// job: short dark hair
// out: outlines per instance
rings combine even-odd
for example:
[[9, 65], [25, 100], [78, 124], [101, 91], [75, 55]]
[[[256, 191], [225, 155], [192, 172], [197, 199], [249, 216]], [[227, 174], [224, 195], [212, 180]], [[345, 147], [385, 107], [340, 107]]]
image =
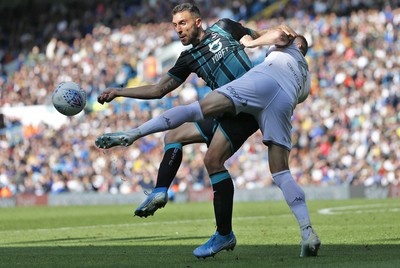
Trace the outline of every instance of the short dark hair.
[[303, 35], [297, 35], [296, 38], [299, 39], [301, 46], [300, 45], [300, 50], [304, 56], [307, 54], [308, 48], [308, 43], [306, 39]]
[[199, 8], [195, 5], [191, 3], [183, 3], [174, 7], [174, 8], [172, 11], [172, 15], [174, 15], [181, 12], [185, 11], [189, 11], [193, 16], [193, 17], [198, 18], [200, 17], [200, 12]]

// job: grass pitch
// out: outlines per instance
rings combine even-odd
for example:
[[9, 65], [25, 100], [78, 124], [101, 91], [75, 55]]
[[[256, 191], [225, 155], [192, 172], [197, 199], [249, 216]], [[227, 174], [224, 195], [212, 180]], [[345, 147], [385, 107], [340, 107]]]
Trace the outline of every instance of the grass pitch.
[[313, 267], [400, 267], [400, 199], [374, 200], [364, 200], [314, 201], [308, 202], [312, 224], [323, 242], [317, 258], [299, 258], [300, 248], [300, 233], [295, 219], [284, 201], [275, 202], [235, 203], [233, 224], [238, 243], [234, 251], [222, 251], [213, 258], [197, 259], [192, 254], [193, 249], [207, 241], [215, 231], [212, 203], [169, 203], [152, 217], [144, 218], [132, 217], [136, 205], [51, 207], [7, 208], [0, 209], [0, 267], [171, 267]]

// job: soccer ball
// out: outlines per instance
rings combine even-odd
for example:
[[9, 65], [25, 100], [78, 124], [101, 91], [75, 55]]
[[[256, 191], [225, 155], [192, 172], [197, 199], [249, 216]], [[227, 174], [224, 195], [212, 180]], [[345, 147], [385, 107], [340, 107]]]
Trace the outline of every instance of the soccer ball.
[[56, 110], [62, 114], [68, 116], [73, 116], [77, 114], [83, 110], [86, 104], [86, 93], [77, 83], [71, 82], [63, 82], [58, 85], [55, 89], [52, 96], [52, 102]]

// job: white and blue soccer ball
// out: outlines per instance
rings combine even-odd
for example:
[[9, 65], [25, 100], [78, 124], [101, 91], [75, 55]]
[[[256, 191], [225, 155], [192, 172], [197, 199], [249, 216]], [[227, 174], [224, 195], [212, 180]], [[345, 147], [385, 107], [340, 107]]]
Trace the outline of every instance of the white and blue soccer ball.
[[80, 85], [74, 82], [61, 82], [55, 89], [52, 96], [52, 102], [56, 110], [62, 114], [68, 116], [73, 116], [81, 112], [84, 108], [86, 104], [86, 93], [80, 86]]

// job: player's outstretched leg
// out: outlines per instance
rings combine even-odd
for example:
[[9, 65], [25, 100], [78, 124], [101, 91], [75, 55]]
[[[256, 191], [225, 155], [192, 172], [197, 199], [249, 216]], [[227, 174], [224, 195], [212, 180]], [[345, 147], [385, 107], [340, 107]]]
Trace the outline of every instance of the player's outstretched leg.
[[155, 188], [152, 193], [150, 193], [144, 202], [135, 210], [134, 215], [136, 216], [143, 217], [147, 217], [154, 214], [156, 210], [157, 210], [164, 207], [168, 201], [167, 187], [162, 187], [160, 188]]
[[225, 236], [220, 235], [218, 231], [206, 242], [206, 243], [201, 246], [200, 246], [193, 251], [194, 256], [198, 258], [205, 258], [213, 256], [219, 252], [223, 250], [228, 250], [226, 251], [232, 250], [235, 248], [236, 244], [236, 238], [233, 232], [233, 231], [229, 234]]
[[128, 146], [141, 137], [158, 132], [160, 132], [171, 129], [176, 128], [186, 122], [194, 122], [205, 119], [204, 118], [199, 102], [194, 102], [194, 103], [174, 107], [142, 124], [141, 126], [130, 131], [104, 134], [98, 137], [95, 142], [96, 146], [103, 149], [107, 149], [116, 146]]
[[100, 136], [95, 140], [95, 143], [98, 148], [104, 149], [108, 149], [117, 146], [129, 146], [135, 141], [141, 137], [141, 134], [138, 128], [133, 130], [125, 132], [107, 133]]
[[303, 240], [301, 242], [301, 248], [300, 257], [308, 257], [317, 256], [320, 245], [321, 247], [321, 242], [318, 236], [312, 228], [313, 227], [308, 227], [311, 228], [310, 234], [308, 238], [309, 239]]

